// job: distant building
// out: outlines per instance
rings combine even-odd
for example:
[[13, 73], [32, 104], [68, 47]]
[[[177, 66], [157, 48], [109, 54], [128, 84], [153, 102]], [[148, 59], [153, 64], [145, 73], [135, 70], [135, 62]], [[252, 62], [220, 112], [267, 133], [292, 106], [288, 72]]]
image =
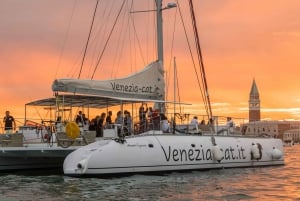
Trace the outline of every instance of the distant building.
[[299, 142], [300, 136], [300, 121], [256, 121], [254, 122], [250, 122], [242, 125], [242, 131], [244, 135], [267, 136], [270, 136], [275, 138], [279, 138], [286, 142], [291, 142], [291, 141], [295, 142]]
[[300, 143], [300, 129], [298, 128], [294, 129], [292, 129], [285, 131], [285, 133], [283, 135], [283, 141], [287, 143]]
[[260, 121], [260, 99], [258, 89], [255, 80], [253, 80], [252, 86], [250, 91], [249, 100], [249, 122], [256, 121]]
[[261, 121], [260, 110], [260, 99], [258, 89], [255, 80], [253, 80], [249, 98], [249, 123], [245, 123], [241, 125], [241, 132], [245, 135], [265, 136], [269, 136], [282, 139], [285, 142], [300, 142], [300, 121]]

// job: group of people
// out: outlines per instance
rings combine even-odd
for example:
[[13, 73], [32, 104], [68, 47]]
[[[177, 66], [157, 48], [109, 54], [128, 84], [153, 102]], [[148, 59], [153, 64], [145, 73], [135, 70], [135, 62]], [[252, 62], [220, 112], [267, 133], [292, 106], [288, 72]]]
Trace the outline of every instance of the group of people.
[[103, 133], [105, 128], [110, 129], [110, 128], [114, 128], [114, 126], [118, 126], [118, 135], [122, 135], [121, 129], [123, 126], [123, 134], [126, 135], [130, 135], [131, 133], [132, 122], [131, 115], [129, 111], [125, 110], [123, 116], [121, 111], [117, 111], [117, 116], [114, 122], [112, 120], [112, 111], [110, 111], [106, 114], [105, 112], [101, 113], [101, 115], [97, 115], [96, 117], [91, 120], [89, 120], [80, 110], [78, 113], [75, 120], [79, 127], [84, 129], [82, 130], [87, 130], [96, 131], [96, 137], [103, 137]]
[[[203, 118], [199, 124], [198, 119], [198, 117], [196, 116], [194, 116], [190, 123], [190, 124], [197, 125], [206, 125], [206, 123], [204, 119]], [[211, 117], [207, 123], [207, 125], [212, 125], [213, 124], [213, 120]]]
[[[114, 124], [118, 127], [118, 135], [131, 135], [132, 131], [132, 119], [131, 115], [129, 111], [125, 110], [123, 116], [121, 111], [118, 111], [114, 123], [112, 120], [112, 111], [109, 111], [107, 115], [103, 112], [100, 116], [98, 115], [90, 121], [85, 115], [82, 111], [79, 111], [77, 115], [75, 120], [81, 130], [81, 131], [88, 130], [96, 130], [96, 137], [103, 137], [103, 128], [114, 128]], [[148, 108], [146, 104], [143, 103], [139, 109], [139, 133], [143, 132], [150, 129], [159, 130], [161, 125], [161, 122], [165, 121], [167, 126], [168, 122], [167, 117], [163, 114], [155, 110], [151, 107]], [[16, 122], [13, 116], [10, 115], [10, 111], [6, 111], [3, 120], [5, 133], [13, 133], [14, 130], [16, 130]], [[233, 132], [234, 124], [231, 117], [227, 117], [227, 125], [229, 132]], [[194, 116], [190, 123], [196, 125], [205, 125], [205, 120], [202, 120], [199, 124], [197, 116]], [[207, 123], [212, 125], [212, 119]]]
[[146, 103], [142, 103], [142, 104], [139, 109], [139, 133], [143, 132], [147, 130], [160, 130], [161, 128], [161, 122], [164, 122], [165, 125], [162, 127], [164, 127], [163, 131], [167, 131], [169, 127], [167, 118], [164, 114], [159, 112], [159, 111], [154, 109], [151, 107], [148, 108]]
[[[224, 129], [222, 129], [219, 131], [217, 132], [223, 131], [223, 130], [228, 132], [226, 133], [230, 133], [229, 134], [234, 132], [234, 129], [235, 125], [231, 117], [227, 117], [226, 125]], [[203, 119], [199, 124], [197, 116], [194, 116], [190, 123], [192, 125], [198, 126], [199, 125], [205, 125], [205, 120]], [[211, 117], [206, 125], [213, 125], [213, 121]]]
[[[78, 125], [78, 126], [84, 130], [96, 130], [96, 137], [103, 137], [103, 132], [105, 128], [113, 128], [116, 126], [118, 129], [118, 135], [130, 135], [134, 132], [132, 131], [133, 127], [133, 121], [130, 112], [125, 109], [122, 115], [122, 111], [117, 111], [115, 121], [112, 120], [112, 111], [109, 111], [107, 114], [104, 112], [94, 118], [89, 120], [82, 111], [79, 111], [75, 121]], [[164, 124], [168, 125], [168, 121], [166, 116], [157, 110], [155, 110], [151, 107], [148, 108], [146, 103], [143, 103], [139, 109], [139, 124], [138, 133], [140, 133], [150, 129], [151, 130], [159, 130], [161, 127], [161, 122], [163, 121], [167, 122]], [[167, 130], [168, 126], [164, 126], [165, 130]]]
[[124, 113], [123, 117], [122, 114], [122, 112], [120, 111], [117, 112], [117, 116], [115, 120], [115, 124], [118, 128], [118, 134], [119, 136], [126, 135], [131, 135], [132, 133], [132, 119], [131, 115], [129, 111], [125, 110]]
[[106, 115], [106, 113], [101, 113], [101, 116], [97, 115], [94, 119], [90, 120], [86, 117], [84, 113], [81, 112], [83, 111], [79, 111], [75, 119], [75, 121], [79, 127], [81, 131], [92, 130], [92, 131], [96, 131], [96, 136], [98, 137], [102, 137], [103, 135], [103, 126]]

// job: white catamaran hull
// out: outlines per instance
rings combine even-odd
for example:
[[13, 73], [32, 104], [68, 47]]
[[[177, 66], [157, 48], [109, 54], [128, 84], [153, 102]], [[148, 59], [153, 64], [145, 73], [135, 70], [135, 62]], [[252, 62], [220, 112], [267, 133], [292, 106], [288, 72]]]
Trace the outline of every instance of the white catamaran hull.
[[64, 162], [63, 168], [66, 175], [75, 176], [86, 175], [84, 176], [128, 174], [147, 172], [158, 172], [188, 170], [241, 167], [249, 167], [275, 165], [284, 165], [283, 146], [281, 139], [265, 138], [253, 138], [225, 136], [213, 136], [159, 135], [145, 135], [128, 138], [123, 142], [112, 140], [98, 141], [78, 149], [67, 156]]

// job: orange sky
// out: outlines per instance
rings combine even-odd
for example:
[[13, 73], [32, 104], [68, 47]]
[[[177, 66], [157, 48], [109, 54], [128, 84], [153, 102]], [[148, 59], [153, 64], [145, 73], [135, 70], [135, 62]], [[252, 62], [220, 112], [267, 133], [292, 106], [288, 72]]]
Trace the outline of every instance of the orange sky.
[[[197, 18], [198, 28], [206, 71], [210, 96], [212, 102], [214, 115], [232, 116], [248, 118], [248, 104], [249, 94], [253, 78], [255, 78], [260, 94], [261, 104], [261, 116], [265, 119], [300, 119], [300, 95], [299, 91], [300, 83], [300, 61], [299, 57], [300, 37], [300, 0], [277, 0], [273, 1], [249, 0], [238, 1], [234, 0], [216, 1], [203, 0], [195, 2], [195, 10], [200, 14]], [[68, 0], [28, 0], [24, 1], [14, 0], [1, 0], [0, 5], [0, 92], [1, 96], [0, 105], [0, 114], [4, 114], [5, 110], [9, 110], [17, 118], [22, 118], [24, 114], [24, 106], [27, 102], [52, 96], [51, 85], [54, 78], [62, 77], [78, 76], [78, 65], [81, 60], [91, 21], [92, 14], [96, 1]], [[192, 85], [194, 81], [186, 71], [186, 64], [187, 50], [173, 52], [178, 62], [179, 74], [182, 74], [181, 83], [181, 96], [189, 102], [194, 102], [195, 89]], [[96, 79], [103, 79], [107, 75], [114, 77], [137, 70], [124, 63], [122, 67], [111, 67], [111, 71], [97, 70]], [[171, 33], [172, 23], [176, 12], [175, 9], [164, 12], [164, 25], [169, 24], [164, 30], [166, 35]], [[181, 29], [177, 29], [175, 41], [179, 43], [176, 48], [183, 43], [184, 37]], [[148, 46], [147, 51], [146, 63], [150, 62], [155, 52]], [[153, 26], [142, 18], [137, 23], [146, 24], [148, 28]], [[149, 1], [145, 1], [145, 5], [141, 3], [138, 8], [148, 7]], [[92, 68], [86, 67], [85, 75], [90, 74]], [[166, 51], [170, 46], [170, 37], [165, 45]], [[169, 59], [166, 54], [165, 65], [169, 65]], [[102, 62], [101, 66], [108, 66], [112, 63]], [[114, 65], [117, 66], [118, 61], [114, 60]], [[127, 60], [133, 56], [126, 55]], [[149, 34], [149, 28], [145, 33]]]

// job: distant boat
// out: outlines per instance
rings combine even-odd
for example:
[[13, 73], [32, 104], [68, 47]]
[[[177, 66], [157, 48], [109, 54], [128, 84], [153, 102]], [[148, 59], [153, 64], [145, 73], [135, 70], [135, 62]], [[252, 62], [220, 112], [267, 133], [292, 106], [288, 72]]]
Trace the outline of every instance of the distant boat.
[[[130, 103], [153, 102], [161, 115], [156, 128], [151, 121], [145, 128], [142, 121], [137, 124], [134, 132], [127, 136], [125, 131], [126, 121], [113, 127], [114, 132], [113, 139], [103, 139], [77, 149], [67, 156], [63, 166], [64, 174], [71, 176], [100, 176], [142, 173], [149, 173], [188, 170], [212, 169], [219, 168], [252, 167], [278, 165], [284, 165], [284, 153], [282, 140], [268, 137], [259, 137], [247, 136], [234, 132], [232, 124], [228, 126], [217, 123], [217, 118], [211, 115], [210, 104], [207, 116], [211, 124], [207, 125], [196, 124], [186, 124], [182, 125], [175, 123], [176, 116], [184, 117], [174, 111], [171, 121], [166, 121], [164, 116], [166, 112], [164, 106], [168, 104], [180, 104], [175, 101], [165, 101], [165, 87], [163, 61], [162, 20], [162, 0], [156, 0], [158, 52], [158, 60], [151, 63], [139, 72], [124, 78], [103, 81], [72, 79], [56, 79], [52, 87], [55, 93], [60, 92], [93, 95], [105, 102], [106, 107], [115, 106], [117, 102], [122, 108], [123, 104]], [[166, 8], [176, 7], [176, 4], [168, 4]], [[204, 73], [204, 84], [206, 78]]]

